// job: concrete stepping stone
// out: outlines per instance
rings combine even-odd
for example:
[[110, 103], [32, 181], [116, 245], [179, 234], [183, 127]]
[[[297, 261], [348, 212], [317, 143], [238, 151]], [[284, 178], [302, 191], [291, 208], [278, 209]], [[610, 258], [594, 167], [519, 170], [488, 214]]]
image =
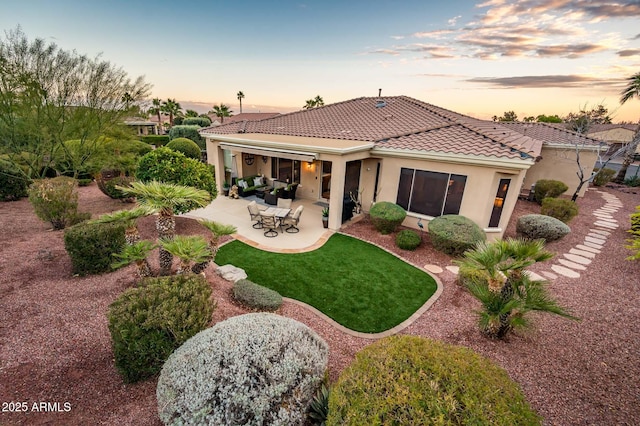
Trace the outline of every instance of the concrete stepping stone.
[[440, 266], [428, 264], [424, 266], [424, 269], [428, 271], [429, 272], [439, 274], [443, 272], [443, 270]]
[[598, 244], [602, 246], [607, 241], [604, 239], [597, 238], [586, 236], [585, 239], [586, 242], [589, 242], [594, 244]]
[[594, 211], [593, 215], [599, 220], [612, 220], [613, 218], [614, 217], [608, 214], [596, 213]]
[[542, 274], [546, 276], [547, 278], [552, 279], [557, 279], [558, 277], [555, 273], [547, 271], [542, 271]]
[[586, 267], [580, 264], [564, 259], [558, 259], [558, 262], [564, 266], [572, 269], [575, 270], [581, 271], [586, 270]]
[[606, 240], [608, 237], [606, 236], [594, 233], [588, 233], [587, 236], [598, 239]]
[[609, 222], [596, 221], [594, 224], [597, 226], [599, 226], [610, 229], [616, 229], [618, 228], [618, 224]]
[[573, 262], [584, 265], [589, 265], [592, 261], [589, 259], [579, 255], [569, 253], [565, 253], [563, 256], [567, 259]]
[[552, 270], [560, 275], [571, 278], [579, 278], [580, 274], [577, 272], [568, 268], [564, 267], [560, 265], [555, 265], [555, 264], [551, 266]]
[[618, 221], [610, 216], [608, 217], [600, 217], [599, 220], [607, 222], [616, 223]]
[[459, 267], [454, 265], [445, 266], [447, 267], [445, 268], [450, 272], [457, 275], [459, 271]]
[[602, 246], [601, 244], [597, 244], [585, 241], [584, 244], [584, 246], [587, 246], [591, 248], [598, 249], [599, 253], [601, 248], [602, 250]]
[[596, 253], [591, 252], [577, 249], [575, 248], [573, 248], [569, 250], [569, 253], [587, 258], [591, 258], [591, 259], [595, 258]]
[[532, 281], [546, 281], [546, 279], [538, 274], [534, 272], [530, 271], [526, 271], [526, 273]]
[[582, 245], [578, 244], [577, 246], [576, 244], [576, 249], [589, 252], [596, 253], [602, 253], [600, 252], [602, 251], [597, 248], [590, 247], [585, 245]]
[[589, 229], [590, 233], [594, 233], [604, 235], [602, 236], [607, 236], [611, 235], [611, 233], [607, 231], [596, 229]]

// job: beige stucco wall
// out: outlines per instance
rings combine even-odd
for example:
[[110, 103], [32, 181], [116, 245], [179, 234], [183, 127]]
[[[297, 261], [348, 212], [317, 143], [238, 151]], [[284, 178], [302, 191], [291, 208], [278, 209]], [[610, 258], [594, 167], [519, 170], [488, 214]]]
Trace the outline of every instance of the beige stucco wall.
[[[524, 186], [525, 189], [530, 189], [535, 182], [541, 179], [550, 179], [563, 181], [569, 188], [564, 195], [572, 195], [575, 191], [580, 181], [577, 175], [578, 168], [575, 149], [571, 148], [563, 148], [543, 147], [541, 154], [542, 159], [530, 168], [526, 175]], [[585, 176], [590, 176], [592, 172], [598, 156], [597, 151], [586, 151], [580, 151], [580, 163], [583, 168]], [[581, 198], [584, 194], [589, 185], [585, 184], [579, 193]]]

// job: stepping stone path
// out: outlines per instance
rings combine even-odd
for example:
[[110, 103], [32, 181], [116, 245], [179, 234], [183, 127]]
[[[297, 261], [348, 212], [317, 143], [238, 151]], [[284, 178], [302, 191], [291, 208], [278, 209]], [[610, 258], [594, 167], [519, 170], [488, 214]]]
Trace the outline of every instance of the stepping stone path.
[[440, 266], [428, 264], [424, 266], [424, 269], [432, 273], [438, 274], [443, 272], [443, 270]]

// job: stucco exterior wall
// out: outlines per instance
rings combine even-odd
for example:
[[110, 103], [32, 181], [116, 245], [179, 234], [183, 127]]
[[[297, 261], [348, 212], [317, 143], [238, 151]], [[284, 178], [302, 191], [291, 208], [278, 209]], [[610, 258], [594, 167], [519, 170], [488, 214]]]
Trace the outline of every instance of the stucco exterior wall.
[[[526, 175], [523, 188], [528, 189], [537, 181], [541, 179], [549, 179], [558, 180], [564, 182], [569, 188], [565, 194], [572, 195], [575, 191], [580, 181], [577, 175], [578, 168], [575, 149], [569, 148], [565, 148], [543, 147], [541, 154], [542, 160], [538, 162], [530, 168]], [[592, 172], [598, 156], [597, 151], [580, 151], [580, 163], [583, 168], [585, 176], [590, 176]], [[583, 196], [588, 186], [586, 183], [579, 192], [579, 197]]]

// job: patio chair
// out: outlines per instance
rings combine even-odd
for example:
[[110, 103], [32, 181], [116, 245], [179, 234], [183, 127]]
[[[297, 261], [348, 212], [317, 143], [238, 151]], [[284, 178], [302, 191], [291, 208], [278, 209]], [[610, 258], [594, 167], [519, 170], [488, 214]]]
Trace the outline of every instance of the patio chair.
[[286, 217], [281, 221], [285, 225], [289, 225], [285, 230], [285, 232], [290, 233], [295, 233], [299, 232], [298, 224], [299, 224], [301, 214], [305, 206], [301, 205], [297, 207], [297, 208], [292, 215]]
[[277, 201], [277, 206], [278, 208], [282, 208], [291, 209], [292, 200], [290, 199], [278, 198]]
[[256, 202], [257, 201], [251, 201], [248, 205], [247, 207], [250, 214], [250, 217], [252, 221], [257, 221], [251, 226], [255, 229], [259, 229], [263, 228], [262, 221], [261, 211]]
[[263, 212], [260, 212], [262, 228], [265, 229], [264, 234], [265, 237], [275, 237], [278, 235], [277, 228], [277, 223], [276, 218], [274, 214], [267, 214]]

